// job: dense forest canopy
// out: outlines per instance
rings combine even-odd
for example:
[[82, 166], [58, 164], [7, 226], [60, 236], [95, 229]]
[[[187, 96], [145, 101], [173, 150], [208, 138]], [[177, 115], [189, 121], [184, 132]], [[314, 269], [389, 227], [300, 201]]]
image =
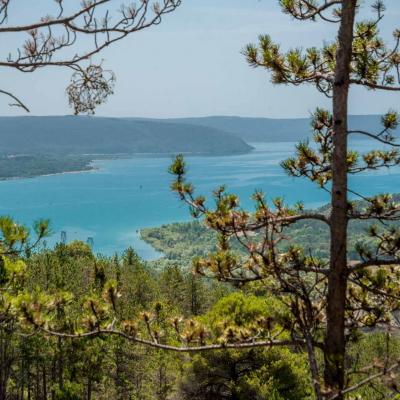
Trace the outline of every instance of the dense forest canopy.
[[[287, 349], [254, 349], [235, 351], [221, 350], [217, 352], [194, 354], [176, 354], [132, 344], [120, 338], [106, 335], [87, 339], [61, 339], [56, 337], [27, 333], [28, 320], [23, 331], [14, 319], [3, 319], [0, 334], [1, 367], [0, 394], [2, 399], [97, 399], [170, 399], [183, 400], [190, 399], [207, 400], [223, 398], [249, 399], [249, 395], [259, 399], [298, 400], [313, 399], [311, 382], [304, 353]], [[88, 306], [104, 293], [107, 281], [115, 279], [120, 295], [116, 312], [120, 318], [141, 318], [154, 309], [161, 329], [169, 329], [171, 315], [180, 315], [187, 319], [197, 320], [220, 336], [222, 332], [228, 336], [231, 329], [244, 331], [254, 329], [254, 323], [268, 315], [285, 319], [285, 307], [276, 299], [265, 295], [260, 285], [249, 286], [243, 293], [229, 285], [194, 276], [190, 271], [189, 260], [166, 264], [161, 260], [149, 264], [140, 259], [131, 248], [120, 257], [107, 258], [93, 255], [89, 246], [80, 242], [60, 244], [53, 250], [39, 250], [26, 259], [26, 271], [18, 278], [28, 291], [13, 304], [19, 307], [29, 307], [29, 292], [36, 292], [38, 296], [54, 293], [58, 296], [68, 293], [71, 308], [67, 319], [61, 313], [57, 318], [67, 327], [70, 318], [81, 313], [79, 303]], [[349, 356], [354, 363], [354, 368], [367, 365], [386, 349], [386, 335], [378, 331], [362, 337], [361, 341], [352, 345]], [[363, 399], [374, 400], [376, 391], [371, 389], [359, 389]], [[390, 340], [391, 358], [398, 354], [400, 342]], [[7, 266], [3, 281], [11, 276], [11, 268]], [[375, 386], [376, 390], [385, 390], [383, 382]], [[184, 245], [191, 248], [189, 241]], [[84, 324], [91, 323], [89, 318]]]

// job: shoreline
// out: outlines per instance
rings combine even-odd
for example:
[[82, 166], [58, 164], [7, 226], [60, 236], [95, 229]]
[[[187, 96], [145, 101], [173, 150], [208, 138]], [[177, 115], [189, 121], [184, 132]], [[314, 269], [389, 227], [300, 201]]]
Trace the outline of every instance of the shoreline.
[[[22, 176], [0, 177], [0, 183], [6, 181], [25, 179], [32, 179], [41, 177], [52, 176], [67, 174], [87, 173], [93, 171], [97, 171], [101, 168], [94, 167], [92, 164], [97, 161], [125, 159], [142, 158], [170, 158], [174, 157], [174, 154], [168, 153], [161, 153], [141, 152], [143, 153], [121, 154], [83, 154], [82, 157], [88, 157], [92, 156], [93, 158], [88, 161], [88, 168], [79, 170], [63, 171], [51, 173], [46, 173], [29, 176]], [[237, 156], [253, 152], [256, 149], [252, 147], [248, 152], [223, 153], [182, 152], [181, 152], [184, 156], [191, 157], [222, 157]]]
[[[76, 174], [92, 172], [100, 170], [98, 169], [100, 168], [91, 167], [87, 169], [85, 169], [59, 172], [46, 174], [33, 176], [32, 178], [43, 177], [60, 175], [69, 174]], [[15, 179], [24, 179], [24, 177], [18, 177]]]
[[136, 232], [137, 238], [143, 243], [147, 246], [151, 248], [155, 256], [156, 255], [158, 256], [154, 258], [154, 257], [147, 259], [146, 260], [146, 261], [151, 262], [163, 259], [165, 258], [166, 260], [166, 256], [165, 253], [161, 251], [156, 249], [153, 245], [142, 237], [142, 230], [147, 228], [139, 228]]
[[87, 173], [97, 171], [99, 170], [99, 168], [91, 167], [92, 168], [78, 170], [66, 171], [57, 172], [53, 173], [41, 174], [29, 176], [25, 176], [5, 177], [0, 177], [0, 183], [3, 182], [16, 180], [29, 179], [33, 179], [41, 177], [55, 176], [59, 175], [74, 174]]

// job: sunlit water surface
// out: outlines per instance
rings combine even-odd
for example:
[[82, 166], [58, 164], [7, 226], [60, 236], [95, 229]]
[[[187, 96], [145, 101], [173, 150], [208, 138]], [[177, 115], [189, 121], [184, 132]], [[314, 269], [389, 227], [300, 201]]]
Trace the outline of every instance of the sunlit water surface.
[[[54, 245], [60, 238], [61, 231], [65, 231], [68, 241], [77, 239], [86, 241], [88, 237], [93, 238], [95, 252], [110, 255], [123, 250], [132, 245], [145, 260], [155, 258], [159, 255], [139, 238], [139, 229], [146, 227], [152, 227], [173, 222], [190, 220], [188, 210], [169, 189], [172, 178], [167, 171], [171, 158], [137, 157], [131, 159], [103, 160], [93, 162], [96, 171], [45, 176], [29, 179], [19, 179], [0, 182], [0, 214], [12, 216], [21, 223], [30, 224], [40, 218], [50, 218], [53, 235], [47, 240], [48, 246]], [[287, 177], [278, 163], [293, 154], [294, 143], [253, 144], [254, 151], [248, 154], [222, 157], [191, 157], [187, 159], [189, 170], [189, 180], [194, 183], [199, 194], [209, 195], [212, 190], [222, 184], [226, 185], [229, 191], [236, 193], [240, 196], [242, 206], [249, 209], [254, 208], [250, 198], [255, 189], [262, 189], [269, 198], [279, 196], [283, 196], [287, 203], [294, 203], [300, 200], [308, 207], [316, 207], [329, 201], [327, 194], [306, 180]], [[400, 168], [361, 175], [350, 179], [352, 188], [356, 191], [368, 195], [380, 192], [400, 192]], [[357, 142], [356, 149], [362, 151], [371, 146], [368, 142]]]

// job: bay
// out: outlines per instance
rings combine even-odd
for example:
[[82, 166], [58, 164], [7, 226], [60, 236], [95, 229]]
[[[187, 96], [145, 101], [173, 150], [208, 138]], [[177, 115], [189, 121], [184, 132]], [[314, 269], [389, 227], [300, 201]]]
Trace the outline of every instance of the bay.
[[[131, 245], [145, 259], [155, 259], [160, 255], [140, 239], [139, 232], [141, 228], [158, 226], [172, 222], [187, 221], [191, 219], [187, 209], [169, 189], [172, 178], [167, 170], [172, 159], [153, 156], [139, 157], [128, 159], [102, 160], [92, 162], [96, 170], [82, 173], [70, 173], [26, 179], [19, 179], [0, 182], [0, 215], [10, 215], [19, 222], [30, 225], [39, 218], [50, 218], [53, 235], [47, 239], [47, 246], [52, 246], [59, 240], [62, 231], [66, 232], [67, 241], [93, 239], [94, 252], [106, 255], [118, 254]], [[292, 155], [295, 143], [251, 143], [255, 151], [241, 155], [217, 157], [188, 157], [189, 179], [196, 187], [198, 194], [210, 195], [213, 190], [223, 183], [229, 191], [239, 194], [243, 208], [253, 209], [251, 196], [255, 189], [262, 189], [269, 198], [282, 196], [289, 205], [301, 200], [307, 208], [317, 207], [328, 202], [328, 195], [306, 180], [286, 176], [279, 164], [284, 159]], [[400, 192], [400, 168], [382, 170], [349, 178], [353, 190], [364, 195], [370, 195], [382, 192]], [[358, 141], [355, 146], [358, 151], [367, 151], [371, 146], [370, 142]]]

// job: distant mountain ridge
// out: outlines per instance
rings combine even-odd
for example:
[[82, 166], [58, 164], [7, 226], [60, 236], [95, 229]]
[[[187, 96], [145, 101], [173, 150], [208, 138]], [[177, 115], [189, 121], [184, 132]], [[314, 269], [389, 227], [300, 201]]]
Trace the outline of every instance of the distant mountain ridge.
[[[18, 177], [31, 177], [40, 175], [87, 170], [94, 168], [90, 162], [94, 159], [143, 154], [151, 154], [155, 156], [169, 156], [181, 153], [188, 155], [231, 155], [247, 153], [252, 150], [251, 142], [297, 142], [311, 136], [310, 118], [287, 119], [249, 118], [224, 116], [169, 119], [122, 118], [59, 116], [33, 117], [0, 117], [0, 180]], [[350, 116], [350, 127], [375, 132], [381, 131], [379, 115]]]
[[198, 154], [236, 154], [248, 152], [253, 148], [236, 136], [216, 128], [199, 125], [176, 124], [159, 120], [144, 120], [113, 118], [61, 116], [51, 117], [27, 117], [0, 117], [0, 154], [71, 154], [75, 155], [94, 154], [128, 154], [146, 153], [169, 154], [183, 153]]
[[[253, 142], [297, 142], [311, 136], [310, 118], [285, 119], [253, 118], [222, 116], [164, 119], [57, 116], [37, 117], [23, 116], [25, 117], [0, 117], [0, 154], [68, 154], [72, 155], [99, 154], [109, 155], [118, 154], [130, 155], [140, 153], [167, 154], [185, 153], [194, 154], [237, 154], [249, 152], [253, 148], [249, 144]], [[360, 129], [378, 133], [382, 128], [380, 124], [380, 116], [376, 115], [355, 116], [349, 116], [349, 129]]]
[[[248, 143], [255, 142], [297, 142], [311, 136], [312, 134], [310, 123], [310, 118], [281, 119], [265, 118], [258, 118], [227, 116], [211, 116], [209, 117], [181, 118], [175, 118], [164, 120], [175, 124], [187, 124], [199, 126], [203, 126], [220, 129], [239, 137]], [[375, 132], [379, 132], [382, 128], [380, 121], [381, 115], [351, 115], [349, 118], [349, 125], [350, 129], [360, 129]], [[400, 136], [400, 129], [396, 132]]]

